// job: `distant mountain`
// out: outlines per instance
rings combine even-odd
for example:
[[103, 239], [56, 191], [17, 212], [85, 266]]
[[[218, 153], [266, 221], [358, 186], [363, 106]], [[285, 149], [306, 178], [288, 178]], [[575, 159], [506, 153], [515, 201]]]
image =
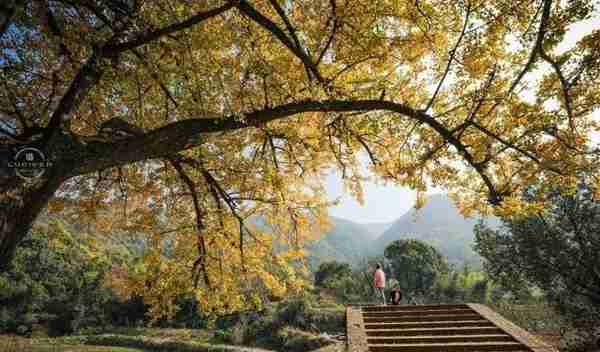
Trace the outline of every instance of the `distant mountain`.
[[[391, 223], [380, 223], [362, 224], [339, 218], [331, 218], [334, 227], [318, 241], [308, 247], [311, 266], [315, 266], [324, 261], [329, 261], [333, 260], [355, 264], [359, 262], [361, 258], [383, 254], [385, 247], [394, 240], [411, 238], [421, 240], [434, 246], [446, 257], [450, 263], [460, 265], [467, 263], [477, 267], [481, 264], [481, 257], [473, 250], [474, 238], [473, 227], [481, 219], [463, 217], [454, 204], [447, 196], [439, 194], [430, 196], [424, 207], [418, 210], [412, 209]], [[493, 227], [500, 226], [497, 218], [486, 218], [484, 222]]]
[[392, 222], [385, 223], [381, 222], [374, 222], [372, 223], [362, 223], [358, 225], [360, 225], [368, 231], [367, 235], [373, 240], [375, 240], [388, 229], [392, 226]]
[[[474, 239], [473, 226], [480, 220], [476, 218], [466, 218], [461, 215], [455, 205], [447, 196], [439, 194], [431, 196], [420, 210], [412, 209], [397, 220], [372, 244], [372, 254], [382, 254], [386, 246], [394, 240], [412, 238], [424, 241], [436, 247], [441, 253], [447, 257], [450, 263], [458, 264], [468, 262], [476, 265], [480, 263], [481, 259], [472, 249]], [[495, 218], [486, 218], [485, 222], [494, 227], [499, 225], [499, 221]]]
[[333, 228], [318, 241], [317, 241], [308, 248], [310, 252], [310, 262], [313, 267], [324, 261], [329, 261], [333, 260], [351, 263], [357, 263], [360, 259], [369, 255], [373, 252], [373, 248], [374, 240], [380, 236], [392, 223], [381, 223], [361, 224], [340, 218], [332, 217]]

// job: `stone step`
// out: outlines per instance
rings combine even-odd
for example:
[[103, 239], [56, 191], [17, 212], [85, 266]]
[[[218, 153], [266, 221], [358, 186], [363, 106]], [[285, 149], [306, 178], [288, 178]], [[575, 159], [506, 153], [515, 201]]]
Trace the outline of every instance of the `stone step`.
[[447, 321], [425, 322], [382, 323], [365, 323], [363, 327], [367, 330], [384, 329], [403, 329], [426, 328], [446, 328], [469, 327], [496, 327], [492, 323], [486, 320], [482, 319], [477, 320], [461, 321]]
[[473, 310], [469, 309], [440, 309], [436, 310], [425, 310], [421, 311], [409, 310], [386, 310], [367, 312], [362, 313], [363, 317], [393, 316], [412, 315], [422, 314], [423, 315], [469, 315], [476, 314]]
[[365, 334], [369, 337], [384, 336], [388, 337], [401, 336], [438, 336], [461, 335], [485, 335], [504, 334], [503, 329], [492, 326], [490, 327], [454, 327], [432, 328], [422, 328], [400, 329], [391, 329], [367, 330]]
[[348, 352], [355, 352], [512, 352], [517, 351], [528, 352], [558, 352], [554, 349], [540, 342], [530, 334], [481, 304], [463, 305], [392, 306], [376, 306], [347, 309]]
[[510, 351], [531, 351], [525, 346], [516, 342], [474, 342], [472, 343], [439, 343], [417, 344], [381, 344], [369, 345], [368, 350], [371, 352], [451, 352], [460, 352], [487, 351], [501, 352]]
[[363, 317], [365, 323], [390, 322], [434, 322], [451, 321], [455, 321], [476, 320], [481, 319], [481, 316], [475, 313], [468, 315], [457, 315], [459, 316], [451, 315], [413, 315], [389, 316], [367, 317]]
[[391, 310], [396, 311], [401, 310], [418, 310], [416, 311], [423, 310], [421, 311], [429, 310], [452, 309], [470, 309], [466, 304], [442, 304], [440, 305], [386, 305], [362, 306], [361, 308], [363, 312], [371, 312]]
[[393, 337], [368, 337], [367, 341], [370, 344], [409, 344], [444, 343], [458, 343], [465, 342], [463, 343], [480, 342], [517, 342], [510, 335], [504, 334], [495, 334], [493, 335], [459, 335], [437, 336], [415, 336]]

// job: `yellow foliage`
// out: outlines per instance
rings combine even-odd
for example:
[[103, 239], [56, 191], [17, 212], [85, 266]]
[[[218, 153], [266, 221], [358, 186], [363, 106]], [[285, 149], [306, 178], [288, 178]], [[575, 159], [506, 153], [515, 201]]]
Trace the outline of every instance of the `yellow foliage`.
[[[599, 166], [591, 134], [600, 128], [592, 113], [600, 108], [599, 31], [592, 32], [566, 53], [557, 53], [554, 41], [578, 19], [583, 2], [555, 1], [543, 12], [539, 2], [482, 0], [224, 1], [154, 1], [144, 1], [134, 16], [104, 23], [85, 6], [77, 13], [78, 3], [53, 5], [62, 29], [60, 37], [37, 17], [23, 20], [36, 28], [21, 38], [1, 37], [0, 62], [14, 64], [3, 71], [0, 106], [23, 109], [20, 117], [32, 118], [31, 126], [48, 124], [57, 102], [77, 102], [63, 120], [70, 121], [58, 135], [70, 141], [48, 150], [83, 150], [85, 157], [67, 154], [59, 171], [66, 180], [47, 209], [120, 241], [136, 235], [144, 239], [144, 255], [135, 266], [115, 268], [107, 283], [123, 296], [143, 295], [154, 319], [176, 314], [175, 296], [196, 295], [203, 311], [218, 314], [259, 306], [267, 297], [292, 295], [306, 288], [306, 246], [328, 229], [327, 209], [330, 205], [322, 180], [333, 167], [344, 175], [344, 187], [361, 203], [363, 199], [361, 158], [368, 155], [372, 172], [381, 180], [417, 190], [419, 207], [429, 186], [449, 190], [464, 214], [482, 213], [516, 217], [542, 209], [543, 202], [524, 202], [522, 195], [530, 188], [571, 192], [582, 174], [596, 175]], [[126, 136], [99, 128], [117, 116], [139, 130]], [[530, 74], [544, 60], [549, 67], [538, 82]], [[134, 46], [111, 55], [95, 57], [125, 42]], [[199, 21], [198, 15], [223, 7], [227, 9]], [[82, 80], [90, 84], [89, 90], [65, 93], [82, 85]], [[138, 45], [130, 44], [148, 37], [150, 32], [158, 36]], [[99, 71], [97, 83], [85, 75]], [[19, 17], [38, 13], [18, 10]], [[97, 61], [92, 70], [83, 63]], [[105, 16], [118, 16], [110, 8]], [[177, 137], [161, 134], [168, 129]]]

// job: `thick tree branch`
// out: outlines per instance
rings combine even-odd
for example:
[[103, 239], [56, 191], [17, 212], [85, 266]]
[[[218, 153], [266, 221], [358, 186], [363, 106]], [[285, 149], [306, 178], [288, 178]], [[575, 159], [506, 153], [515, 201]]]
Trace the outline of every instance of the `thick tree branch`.
[[285, 12], [278, 3], [278, 1], [276, 0], [269, 0], [270, 3], [283, 21], [289, 34], [293, 41], [295, 45], [298, 49], [301, 49], [302, 47], [298, 38], [296, 34], [296, 30], [292, 25]]
[[63, 126], [68, 131], [69, 120], [69, 116], [79, 105], [82, 100], [86, 97], [90, 90], [101, 78], [103, 71], [100, 67], [101, 54], [96, 49], [91, 56], [81, 68], [73, 80], [67, 91], [60, 101], [57, 107], [53, 113], [47, 126], [48, 130], [45, 136], [46, 140], [51, 136], [49, 135]]
[[313, 63], [311, 58], [305, 52], [301, 47], [297, 47], [276, 24], [255, 9], [244, 0], [240, 0], [237, 7], [240, 11], [271, 33], [283, 44], [297, 57], [300, 59], [306, 68], [320, 83], [324, 84], [325, 80], [321, 75], [315, 64]]
[[59, 42], [60, 54], [66, 56], [70, 62], [73, 62], [73, 56], [68, 47], [64, 44], [63, 39], [64, 34], [62, 29], [59, 24], [48, 2], [44, 2], [43, 6], [45, 7], [46, 16], [48, 28], [49, 28], [51, 33], [57, 38]]
[[496, 203], [500, 202], [501, 196], [497, 191], [491, 179], [485, 172], [485, 168], [477, 163], [469, 152], [467, 146], [454, 136], [451, 130], [429, 115], [403, 104], [380, 100], [359, 100], [355, 101], [335, 100], [316, 101], [306, 100], [264, 109], [240, 115], [184, 120], [176, 122], [146, 133], [139, 137], [134, 137], [114, 142], [91, 142], [87, 145], [80, 145], [80, 152], [72, 153], [71, 160], [65, 160], [65, 165], [71, 165], [68, 169], [69, 176], [89, 173], [98, 170], [153, 158], [165, 157], [179, 151], [193, 147], [202, 143], [202, 134], [208, 133], [229, 131], [262, 125], [271, 121], [306, 112], [365, 112], [382, 110], [397, 113], [427, 125], [435, 131], [450, 144], [454, 146], [467, 162], [472, 167], [478, 172], [490, 192], [490, 199]]
[[[289, 34], [292, 39], [294, 44], [299, 51], [302, 51], [302, 46], [298, 37], [296, 34], [296, 29], [292, 25], [284, 10], [282, 9], [277, 0], [268, 0], [275, 9], [279, 16], [283, 21]], [[305, 66], [306, 72], [309, 79], [311, 78], [311, 72], [306, 64]]]
[[126, 51], [147, 44], [160, 38], [168, 35], [191, 27], [223, 13], [235, 6], [235, 1], [231, 1], [220, 7], [207, 11], [198, 13], [195, 15], [184, 21], [170, 25], [160, 29], [147, 33], [138, 35], [133, 39], [125, 42], [108, 45], [104, 48], [106, 53], [112, 55]]
[[538, 31], [535, 42], [527, 62], [523, 68], [514, 80], [509, 89], [506, 96], [509, 96], [520, 82], [524, 76], [532, 67], [541, 51], [543, 47], [543, 43], [547, 30], [548, 18], [549, 20], [552, 0], [543, 0], [543, 5], [542, 16], [540, 21], [540, 25]]

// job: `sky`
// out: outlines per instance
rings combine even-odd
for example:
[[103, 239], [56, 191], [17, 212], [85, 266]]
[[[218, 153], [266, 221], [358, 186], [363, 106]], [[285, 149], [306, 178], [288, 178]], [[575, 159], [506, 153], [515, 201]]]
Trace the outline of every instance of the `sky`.
[[[329, 212], [331, 216], [347, 219], [358, 223], [391, 222], [398, 218], [415, 205], [416, 192], [407, 188], [389, 184], [385, 185], [372, 182], [365, 182], [363, 186], [364, 196], [364, 204], [360, 205], [351, 195], [344, 191], [340, 175], [334, 172], [326, 178], [326, 188], [329, 199], [333, 200], [339, 198], [340, 204], [330, 208]], [[563, 52], [573, 47], [579, 39], [596, 29], [600, 28], [600, 11], [591, 18], [573, 25], [566, 34], [564, 41], [557, 48], [557, 52]], [[373, 176], [368, 170], [365, 163], [362, 172], [364, 176]], [[429, 193], [441, 193], [441, 190], [435, 189]], [[600, 113], [596, 110], [595, 115], [600, 119]]]
[[[389, 185], [381, 185], [371, 182], [366, 182], [363, 184], [364, 198], [364, 203], [362, 206], [350, 195], [344, 191], [342, 182], [339, 173], [332, 173], [327, 177], [326, 186], [329, 198], [333, 200], [340, 197], [340, 204], [329, 209], [330, 215], [350, 220], [359, 223], [392, 222], [411, 208], [414, 204], [416, 197], [416, 192], [404, 187]], [[362, 170], [364, 174], [370, 174], [366, 167]]]

